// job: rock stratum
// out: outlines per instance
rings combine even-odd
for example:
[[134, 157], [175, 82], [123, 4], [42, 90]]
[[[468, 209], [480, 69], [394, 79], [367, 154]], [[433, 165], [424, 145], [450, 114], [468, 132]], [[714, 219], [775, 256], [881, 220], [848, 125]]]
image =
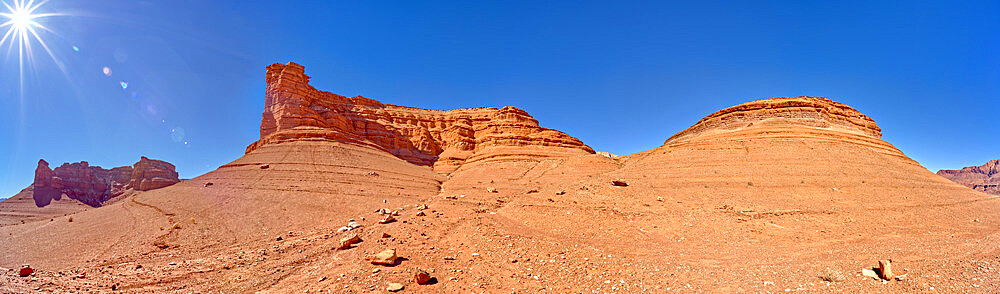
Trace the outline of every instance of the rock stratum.
[[105, 202], [129, 189], [144, 191], [165, 187], [179, 182], [178, 175], [173, 165], [164, 161], [150, 159], [143, 157], [133, 166], [126, 166], [104, 169], [98, 166], [90, 166], [88, 162], [66, 163], [54, 169], [49, 168], [49, 163], [44, 160], [39, 160], [35, 173], [34, 181], [31, 186], [33, 198], [37, 207], [45, 207], [54, 200], [58, 201], [64, 196], [93, 207], [99, 207]]
[[[556, 156], [572, 154], [593, 154], [593, 150], [578, 139], [555, 130], [540, 127], [537, 120], [524, 111], [515, 107], [462, 109], [443, 111], [422, 109], [385, 104], [362, 96], [348, 97], [317, 90], [308, 84], [310, 77], [305, 74], [303, 66], [293, 63], [271, 65], [267, 67], [265, 105], [260, 131], [260, 140], [247, 147], [247, 154], [265, 145], [293, 141], [309, 141], [322, 140], [363, 144], [383, 150], [416, 165], [431, 166], [439, 173], [449, 173], [468, 163], [505, 157], [528, 156]], [[521, 154], [524, 149], [533, 152]]]
[[996, 195], [1000, 195], [1000, 160], [992, 160], [981, 166], [975, 166], [965, 167], [959, 170], [939, 170], [936, 174], [950, 180], [978, 191]]
[[[31, 279], [0, 275], [11, 292], [31, 292], [36, 286], [55, 291], [109, 291], [111, 285], [133, 292], [383, 292], [389, 287], [406, 292], [628, 293], [647, 292], [871, 292], [998, 291], [1000, 278], [991, 268], [1000, 268], [1000, 200], [978, 192], [935, 175], [884, 140], [873, 119], [843, 104], [821, 97], [785, 97], [751, 101], [715, 112], [651, 150], [623, 156], [597, 152], [568, 134], [541, 127], [536, 119], [514, 107], [437, 111], [389, 105], [364, 97], [347, 97], [312, 89], [300, 64], [269, 65], [260, 137], [241, 157], [206, 174], [165, 188], [129, 195], [113, 203], [67, 216], [0, 227], [0, 267], [13, 268], [29, 263], [36, 273]], [[875, 281], [860, 274], [889, 258], [900, 281]], [[395, 260], [372, 263], [389, 251]], [[819, 277], [847, 277], [828, 283]], [[57, 256], [43, 248], [63, 248]]]

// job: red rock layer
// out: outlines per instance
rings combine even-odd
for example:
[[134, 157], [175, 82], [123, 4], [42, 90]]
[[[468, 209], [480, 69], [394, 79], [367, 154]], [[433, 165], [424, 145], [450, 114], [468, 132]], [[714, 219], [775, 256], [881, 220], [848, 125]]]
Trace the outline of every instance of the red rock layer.
[[1000, 159], [991, 161], [981, 166], [976, 166], [966, 167], [960, 170], [939, 170], [936, 174], [978, 191], [996, 195], [1000, 195]]
[[[249, 146], [245, 152], [250, 153], [263, 145], [293, 141], [337, 141], [371, 146], [383, 150], [414, 164], [434, 167], [437, 172], [449, 173], [468, 161], [485, 158], [496, 148], [515, 147], [539, 147], [557, 153], [594, 153], [592, 149], [577, 139], [558, 131], [540, 127], [537, 120], [524, 111], [515, 107], [462, 109], [445, 111], [429, 110], [385, 104], [362, 96], [348, 97], [317, 90], [308, 84], [309, 78], [304, 72], [304, 67], [293, 62], [286, 65], [274, 64], [267, 67], [265, 107], [260, 130], [260, 140]], [[545, 152], [545, 156], [552, 156], [551, 152]]]
[[164, 161], [149, 159], [145, 157], [141, 157], [140, 161], [133, 165], [133, 169], [130, 179], [126, 188], [142, 191], [156, 189], [172, 185], [179, 182], [178, 174], [175, 170], [175, 166]]
[[59, 201], [63, 195], [91, 206], [96, 207], [118, 195], [126, 189], [147, 190], [164, 187], [179, 182], [178, 175], [174, 170], [174, 166], [165, 162], [142, 157], [140, 161], [133, 166], [125, 166], [108, 169], [104, 169], [98, 166], [90, 166], [88, 162], [66, 163], [51, 170], [46, 160], [39, 160], [35, 173], [33, 198], [37, 207], [43, 207], [49, 204], [54, 200]]

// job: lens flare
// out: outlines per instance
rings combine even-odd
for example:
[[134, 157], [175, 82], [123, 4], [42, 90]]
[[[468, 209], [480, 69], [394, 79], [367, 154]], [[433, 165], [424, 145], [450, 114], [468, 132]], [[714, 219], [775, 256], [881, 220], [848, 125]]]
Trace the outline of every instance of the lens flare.
[[124, 81], [121, 81], [120, 84], [123, 90], [127, 89], [128, 87], [128, 83]]

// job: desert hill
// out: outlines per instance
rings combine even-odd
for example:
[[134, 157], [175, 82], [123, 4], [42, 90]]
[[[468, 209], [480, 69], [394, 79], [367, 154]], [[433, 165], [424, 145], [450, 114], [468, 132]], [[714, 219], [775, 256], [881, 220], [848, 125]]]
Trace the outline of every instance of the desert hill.
[[978, 191], [996, 195], [1000, 195], [1000, 159], [997, 160], [992, 160], [981, 166], [974, 166], [966, 167], [960, 170], [939, 170], [936, 174]]
[[[1000, 267], [1000, 200], [935, 176], [880, 137], [882, 132], [872, 119], [843, 104], [819, 97], [788, 97], [752, 101], [714, 113], [651, 150], [625, 156], [599, 154], [579, 140], [561, 132], [544, 128], [525, 111], [512, 107], [435, 111], [383, 104], [370, 98], [342, 96], [312, 89], [301, 65], [269, 65], [260, 137], [242, 157], [207, 174], [165, 188], [138, 193], [111, 204], [55, 219], [0, 227], [0, 266], [11, 269], [29, 263], [39, 271], [31, 279], [5, 275], [2, 282], [15, 292], [41, 287], [53, 291], [208, 292], [383, 292], [392, 283], [401, 283], [405, 292], [749, 292], [832, 291], [845, 292], [988, 291], [1000, 289], [1000, 280], [994, 271]], [[881, 282], [860, 275], [883, 259], [891, 259], [904, 279]], [[401, 257], [389, 266], [374, 264], [370, 258], [388, 248]], [[420, 270], [435, 278], [424, 286], [413, 281]], [[343, 247], [341, 240], [354, 234], [361, 240]], [[59, 254], [37, 249], [59, 247]]]

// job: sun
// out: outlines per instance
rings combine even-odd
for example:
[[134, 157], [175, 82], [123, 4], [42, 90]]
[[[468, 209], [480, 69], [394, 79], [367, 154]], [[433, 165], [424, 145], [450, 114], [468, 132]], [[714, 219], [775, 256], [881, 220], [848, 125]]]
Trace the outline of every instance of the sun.
[[[51, 30], [43, 25], [39, 21], [44, 18], [54, 16], [63, 15], [56, 13], [35, 13], [49, 0], [0, 0], [3, 5], [0, 9], [6, 8], [6, 12], [0, 12], [0, 31], [2, 35], [0, 39], [0, 47], [7, 47], [7, 55], [17, 54], [16, 60], [20, 71], [22, 89], [24, 81], [24, 73], [27, 65], [34, 64], [35, 58], [34, 48], [36, 45], [48, 55], [65, 74], [66, 70], [60, 60], [56, 58], [56, 54], [45, 41], [46, 34], [57, 35]], [[4, 58], [8, 61], [13, 58]]]
[[2, 3], [8, 11], [0, 14], [0, 16], [7, 18], [7, 21], [1, 24], [0, 27], [9, 26], [8, 34], [21, 33], [31, 29], [35, 26], [41, 26], [33, 20], [44, 15], [37, 15], [32, 13], [44, 3], [44, 1], [37, 4], [32, 0], [26, 2], [22, 1], [14, 0], [12, 5], [4, 1]]
[[32, 16], [31, 12], [25, 9], [19, 9], [3, 15], [9, 17], [9, 21], [14, 28], [20, 30], [26, 29], [34, 23], [32, 19], [36, 16]]

